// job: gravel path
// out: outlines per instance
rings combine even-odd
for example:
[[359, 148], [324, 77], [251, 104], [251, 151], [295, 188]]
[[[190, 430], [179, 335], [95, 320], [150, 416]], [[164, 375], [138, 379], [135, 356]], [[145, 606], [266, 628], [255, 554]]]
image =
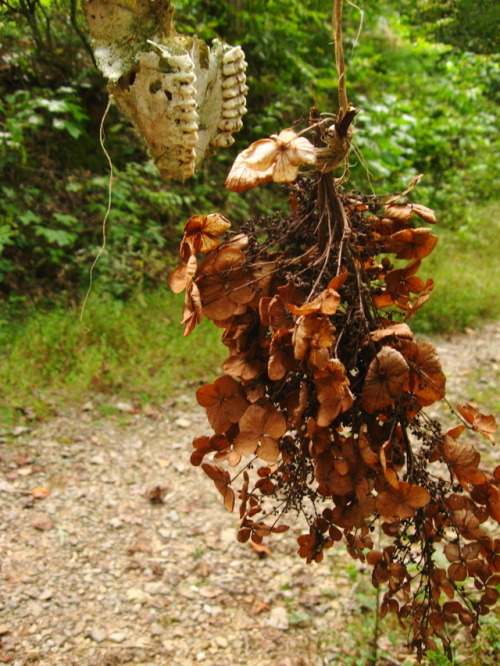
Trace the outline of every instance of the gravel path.
[[[117, 413], [103, 419], [94, 403], [41, 424], [4, 433], [0, 440], [0, 547], [2, 553], [0, 599], [0, 663], [74, 666], [169, 665], [319, 666], [323, 664], [343, 664], [342, 650], [348, 640], [347, 625], [355, 603], [353, 570], [363, 565], [347, 563], [343, 552], [330, 551], [323, 564], [307, 566], [296, 554], [294, 535], [287, 533], [269, 543], [270, 554], [260, 553], [235, 541], [237, 517], [225, 512], [211, 481], [189, 463], [192, 436], [208, 433], [204, 414], [190, 396], [181, 396], [158, 409], [135, 411], [132, 404], [116, 403]], [[449, 397], [468, 399], [467, 389], [472, 379], [489, 388], [499, 377], [500, 325], [491, 325], [463, 337], [436, 342], [449, 380]], [[155, 504], [150, 492], [156, 488], [163, 501]], [[393, 663], [404, 662], [395, 653]]]

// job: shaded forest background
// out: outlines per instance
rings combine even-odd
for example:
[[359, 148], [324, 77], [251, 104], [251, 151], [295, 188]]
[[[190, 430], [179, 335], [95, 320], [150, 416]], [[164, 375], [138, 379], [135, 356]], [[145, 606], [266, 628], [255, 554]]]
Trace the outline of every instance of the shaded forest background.
[[[89, 281], [89, 269], [102, 241], [102, 223], [107, 206], [108, 164], [99, 144], [99, 126], [107, 101], [106, 84], [94, 64], [88, 33], [76, 0], [3, 0], [0, 4], [0, 341], [4, 350], [0, 359], [0, 379], [4, 388], [0, 407], [7, 418], [42, 413], [73, 391], [76, 398], [88, 389], [105, 393], [128, 392], [144, 403], [169, 391], [180, 380], [203, 375], [215, 366], [217, 332], [202, 328], [193, 341], [201, 351], [194, 362], [177, 326], [181, 303], [166, 290], [166, 275], [177, 262], [178, 242], [186, 219], [196, 213], [223, 212], [236, 226], [250, 216], [269, 213], [286, 204], [286, 193], [271, 184], [260, 194], [237, 195], [224, 189], [224, 180], [237, 153], [252, 142], [289, 126], [317, 103], [321, 111], [336, 113], [336, 82], [331, 31], [331, 3], [317, 0], [229, 1], [177, 0], [176, 29], [210, 41], [215, 37], [243, 46], [248, 64], [248, 111], [234, 147], [210, 158], [196, 176], [185, 183], [162, 183], [133, 130], [113, 106], [106, 122], [106, 144], [114, 165], [113, 202], [107, 234], [107, 247], [97, 265], [84, 329], [78, 321], [80, 305]], [[418, 201], [436, 210], [440, 243], [427, 268], [438, 284], [432, 299], [415, 321], [415, 328], [427, 333], [456, 331], [499, 316], [497, 255], [498, 207], [495, 197], [499, 181], [497, 115], [500, 89], [497, 18], [493, 1], [362, 1], [359, 9], [345, 5], [345, 48], [349, 100], [362, 110], [357, 119], [355, 149], [349, 161], [349, 187], [379, 194], [401, 191], [416, 173], [426, 174], [418, 189]]]

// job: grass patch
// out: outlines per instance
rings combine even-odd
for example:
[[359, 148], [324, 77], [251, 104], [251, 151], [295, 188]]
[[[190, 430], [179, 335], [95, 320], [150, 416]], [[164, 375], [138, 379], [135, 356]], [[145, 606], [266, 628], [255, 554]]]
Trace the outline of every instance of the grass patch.
[[7, 316], [0, 320], [0, 341], [2, 352], [0, 358], [0, 419], [7, 422], [27, 411], [36, 417], [46, 416], [64, 404], [81, 401], [90, 392], [138, 399], [142, 402], [158, 402], [180, 389], [189, 381], [204, 382], [214, 377], [224, 356], [224, 348], [220, 340], [220, 330], [205, 320], [186, 341], [179, 323], [184, 299], [164, 290], [148, 294], [141, 294], [126, 302], [92, 296], [81, 325], [79, 307], [68, 308], [60, 305], [49, 309], [32, 309], [14, 321]]
[[498, 240], [500, 233], [500, 204], [496, 203], [472, 212], [470, 223], [454, 230], [436, 228], [439, 240], [434, 252], [424, 260], [419, 275], [424, 278], [431, 277], [435, 282], [435, 287], [429, 300], [410, 322], [416, 331], [429, 334], [458, 332], [484, 321], [492, 321], [500, 318], [500, 300], [498, 294], [498, 284], [500, 276], [498, 261]]

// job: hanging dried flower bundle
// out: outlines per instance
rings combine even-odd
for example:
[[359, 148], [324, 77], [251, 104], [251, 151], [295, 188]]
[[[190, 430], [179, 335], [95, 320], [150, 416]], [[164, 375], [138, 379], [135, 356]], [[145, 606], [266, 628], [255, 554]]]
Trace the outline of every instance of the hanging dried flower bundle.
[[[228, 511], [238, 505], [240, 524], [237, 540], [260, 545], [265, 537], [288, 530], [287, 522], [302, 514], [310, 529], [298, 538], [298, 554], [309, 562], [321, 562], [325, 549], [342, 540], [351, 556], [371, 565], [373, 586], [384, 589], [380, 615], [393, 611], [409, 632], [409, 643], [419, 657], [439, 639], [450, 648], [449, 626], [458, 621], [476, 634], [480, 620], [499, 599], [500, 543], [486, 529], [500, 521], [500, 466], [490, 473], [480, 469], [480, 454], [465, 434], [479, 433], [493, 444], [496, 421], [466, 402], [453, 411], [458, 423], [445, 431], [424, 409], [446, 398], [446, 380], [433, 344], [415, 339], [408, 321], [430, 296], [434, 281], [420, 276], [422, 262], [434, 249], [437, 239], [429, 226], [436, 222], [433, 211], [408, 199], [420, 176], [402, 194], [384, 200], [341, 191], [332, 174], [348, 155], [356, 109], [347, 103], [341, 33], [342, 1], [334, 0], [334, 40], [339, 83], [339, 114], [333, 122], [313, 109], [306, 129], [289, 128], [252, 144], [237, 157], [225, 185], [237, 193], [271, 182], [286, 184], [290, 198], [290, 212], [249, 221], [236, 233], [222, 214], [194, 215], [186, 223], [180, 250], [181, 263], [168, 277], [173, 292], [186, 294], [182, 322], [187, 336], [205, 316], [220, 328], [228, 354], [221, 377], [197, 390], [197, 401], [204, 409], [215, 434], [195, 438], [190, 461], [213, 481]], [[118, 105], [144, 138], [163, 178], [186, 179], [215, 146], [229, 146], [245, 112], [245, 65], [242, 49], [215, 42], [211, 48], [195, 38], [181, 36], [173, 29], [171, 0], [125, 0], [120, 4], [98, 0], [84, 0], [83, 7], [94, 38], [97, 59]], [[375, 523], [381, 524], [385, 545], [374, 540]]]
[[[476, 633], [480, 619], [498, 599], [500, 540], [489, 536], [486, 524], [500, 519], [500, 466], [490, 473], [479, 470], [480, 454], [463, 433], [476, 431], [492, 442], [496, 423], [467, 404], [458, 407], [456, 426], [445, 431], [423, 409], [446, 398], [445, 377], [434, 345], [415, 339], [408, 321], [430, 296], [434, 281], [419, 276], [422, 260], [433, 251], [437, 239], [428, 225], [436, 222], [433, 211], [408, 199], [420, 176], [402, 194], [385, 200], [339, 191], [325, 161], [339, 163], [338, 153], [325, 156], [325, 146], [335, 133], [344, 147], [349, 140], [344, 114], [332, 125], [313, 112], [309, 129], [299, 134], [291, 128], [251, 145], [238, 156], [227, 179], [227, 187], [240, 192], [270, 181], [289, 183], [290, 213], [247, 222], [236, 234], [222, 215], [194, 216], [187, 222], [181, 246], [182, 264], [170, 274], [169, 283], [176, 292], [186, 289], [183, 322], [187, 336], [204, 315], [219, 327], [228, 352], [221, 378], [198, 389], [196, 398], [205, 411], [215, 434], [194, 439], [191, 460], [213, 480], [228, 511], [237, 504], [240, 518], [239, 541], [260, 544], [265, 537], [288, 530], [288, 522], [301, 513], [309, 523], [309, 531], [298, 538], [298, 554], [309, 562], [321, 562], [325, 550], [343, 539], [351, 556], [371, 565], [373, 586], [384, 588], [381, 614], [393, 610], [408, 630], [411, 647], [419, 654], [436, 647], [436, 636], [449, 646], [448, 626], [458, 621]], [[388, 545], [379, 546], [372, 535], [379, 520]]]

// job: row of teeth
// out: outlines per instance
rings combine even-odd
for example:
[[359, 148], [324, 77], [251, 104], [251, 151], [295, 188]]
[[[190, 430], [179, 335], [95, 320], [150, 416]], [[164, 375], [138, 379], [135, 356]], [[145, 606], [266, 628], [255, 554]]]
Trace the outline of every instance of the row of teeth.
[[244, 53], [240, 46], [229, 48], [222, 57], [222, 116], [217, 126], [220, 131], [212, 141], [212, 145], [219, 147], [228, 147], [234, 143], [233, 133], [239, 131], [243, 125], [241, 118], [246, 112], [245, 100], [248, 90], [245, 72], [247, 65], [244, 59]]
[[193, 62], [189, 55], [173, 55], [168, 58], [168, 62], [171, 67], [178, 70], [165, 76], [169, 85], [165, 91], [171, 93], [172, 97], [170, 106], [172, 114], [172, 121], [177, 126], [179, 131], [171, 133], [175, 141], [167, 153], [156, 160], [157, 166], [164, 172], [180, 173], [182, 178], [188, 178], [194, 173], [196, 156], [195, 147], [198, 141], [198, 114], [196, 108], [196, 90], [194, 86], [196, 79]]

